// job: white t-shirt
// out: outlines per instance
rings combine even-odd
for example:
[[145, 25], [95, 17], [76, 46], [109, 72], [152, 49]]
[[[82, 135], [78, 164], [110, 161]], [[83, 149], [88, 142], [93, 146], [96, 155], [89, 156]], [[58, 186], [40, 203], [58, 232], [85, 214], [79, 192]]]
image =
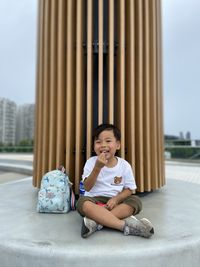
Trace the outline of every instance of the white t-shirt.
[[[123, 189], [128, 188], [131, 190], [135, 190], [137, 188], [136, 185], [135, 180], [131, 166], [127, 161], [121, 158], [117, 157], [116, 157], [118, 161], [116, 165], [115, 166], [111, 168], [104, 166], [101, 170], [97, 178], [97, 180], [95, 184], [90, 191], [85, 191], [85, 196], [92, 196], [90, 197], [99, 196], [104, 196], [111, 197], [115, 196], [123, 190]], [[86, 162], [82, 177], [83, 180], [89, 176], [93, 169], [96, 161], [97, 160], [97, 156], [96, 156], [89, 158]]]

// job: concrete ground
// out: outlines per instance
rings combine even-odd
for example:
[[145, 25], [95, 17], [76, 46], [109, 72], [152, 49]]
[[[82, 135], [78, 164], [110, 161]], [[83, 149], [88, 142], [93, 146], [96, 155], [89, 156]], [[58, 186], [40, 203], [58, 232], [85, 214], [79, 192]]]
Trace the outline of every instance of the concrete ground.
[[6, 172], [0, 171], [0, 184], [9, 182], [13, 181], [17, 181], [24, 178], [27, 178], [27, 175], [26, 174], [11, 172], [6, 171], [8, 172]]
[[82, 219], [77, 213], [72, 211], [67, 214], [40, 214], [36, 212], [37, 194], [38, 190], [32, 187], [32, 177], [26, 178], [12, 182], [2, 183], [0, 187], [1, 202], [0, 203], [0, 267], [44, 267], [49, 266], [64, 267], [73, 266], [82, 267], [86, 266], [99, 267], [109, 266], [118, 267], [124, 266], [157, 267], [196, 267], [200, 265], [200, 166], [190, 165], [184, 165], [177, 163], [166, 162], [166, 186], [147, 195], [141, 198], [143, 205], [143, 210], [137, 217], [139, 218], [146, 217], [151, 220], [155, 228], [155, 235], [150, 239], [131, 236], [125, 236], [120, 232], [109, 229], [103, 229], [94, 234], [87, 239], [81, 239], [80, 232]]

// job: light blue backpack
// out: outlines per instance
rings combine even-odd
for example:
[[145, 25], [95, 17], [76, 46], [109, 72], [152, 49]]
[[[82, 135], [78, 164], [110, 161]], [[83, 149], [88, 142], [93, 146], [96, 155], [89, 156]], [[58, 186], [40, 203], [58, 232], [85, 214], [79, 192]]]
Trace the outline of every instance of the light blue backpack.
[[47, 213], [66, 213], [70, 211], [71, 210], [75, 209], [75, 197], [72, 189], [72, 185], [67, 174], [65, 173], [65, 169], [61, 166], [59, 169], [51, 171], [47, 173], [42, 177], [40, 190], [39, 190], [38, 194], [37, 209], [38, 212]]

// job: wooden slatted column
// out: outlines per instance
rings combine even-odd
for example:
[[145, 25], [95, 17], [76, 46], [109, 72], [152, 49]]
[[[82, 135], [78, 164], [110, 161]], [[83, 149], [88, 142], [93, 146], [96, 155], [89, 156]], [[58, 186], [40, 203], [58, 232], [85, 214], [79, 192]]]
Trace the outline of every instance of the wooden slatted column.
[[36, 96], [36, 117], [34, 167], [34, 175], [33, 182], [34, 186], [39, 187], [41, 178], [44, 173], [55, 168], [61, 164], [65, 164], [77, 194], [85, 160], [92, 155], [92, 133], [95, 126], [101, 123], [114, 123], [120, 128], [122, 136], [120, 155], [128, 160], [133, 167], [139, 192], [150, 191], [161, 187], [165, 184], [163, 150], [162, 57], [161, 26], [161, 0], [115, 0], [104, 1], [100, 0], [39, 0], [38, 25], [37, 91]]

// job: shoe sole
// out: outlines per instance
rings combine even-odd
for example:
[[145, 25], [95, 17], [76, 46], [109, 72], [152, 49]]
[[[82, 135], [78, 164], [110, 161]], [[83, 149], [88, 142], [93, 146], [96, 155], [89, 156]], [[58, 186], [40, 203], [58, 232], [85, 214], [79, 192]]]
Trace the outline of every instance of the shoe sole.
[[150, 233], [153, 235], [154, 233], [154, 228], [152, 224], [148, 219], [144, 218], [140, 219], [140, 221], [148, 228]]

